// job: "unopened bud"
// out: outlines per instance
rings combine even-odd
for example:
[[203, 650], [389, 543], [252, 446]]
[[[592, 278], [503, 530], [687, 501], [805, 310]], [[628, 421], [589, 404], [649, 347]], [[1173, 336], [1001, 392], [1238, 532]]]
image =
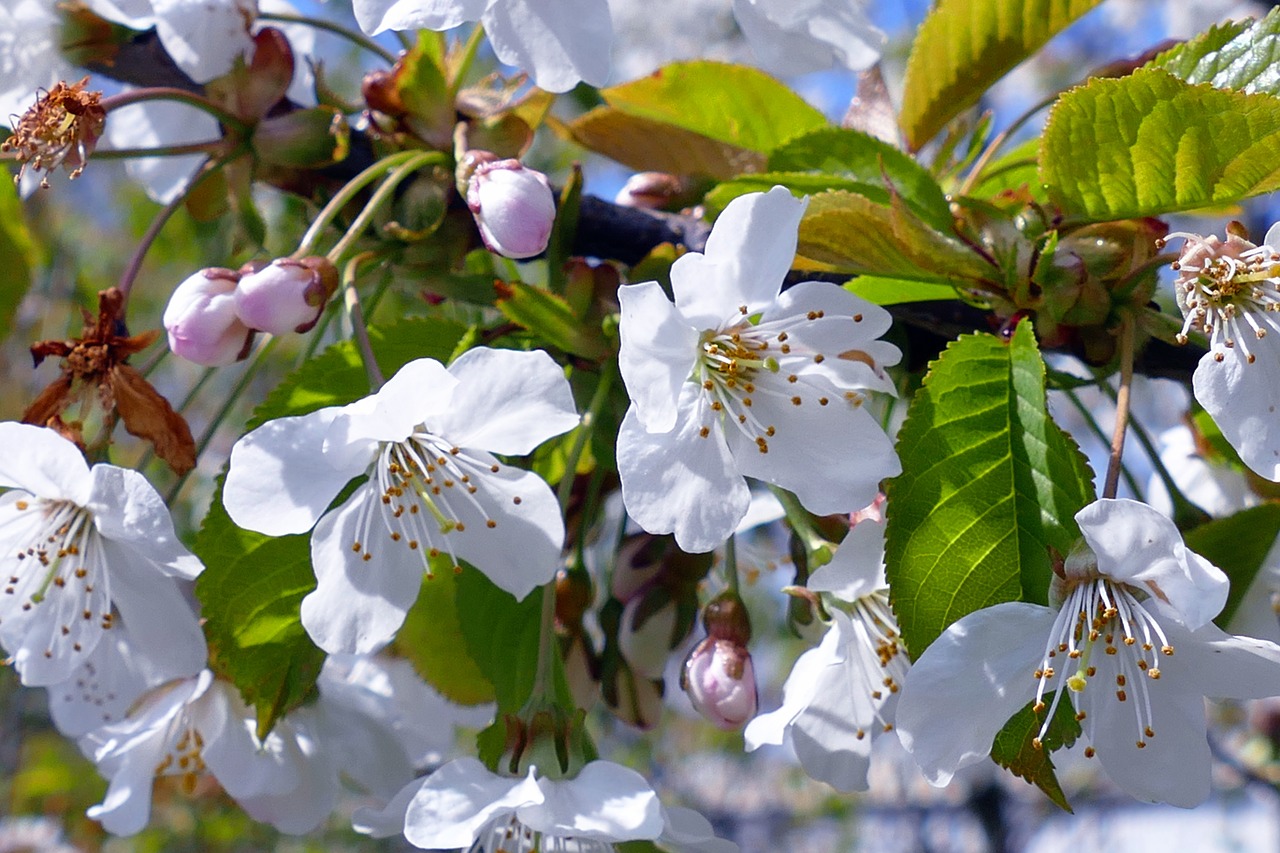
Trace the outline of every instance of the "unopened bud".
[[254, 333], [236, 314], [234, 292], [240, 277], [234, 270], [209, 268], [190, 276], [174, 290], [163, 316], [163, 324], [167, 331], [170, 349], [178, 356], [204, 366], [225, 366], [247, 357]]
[[252, 329], [276, 335], [307, 331], [315, 325], [328, 299], [338, 287], [338, 273], [326, 258], [315, 256], [301, 259], [278, 259], [259, 270], [244, 275], [235, 290], [235, 310], [242, 322]]
[[640, 172], [632, 175], [615, 197], [616, 204], [628, 207], [657, 210], [667, 207], [687, 189], [679, 177], [663, 172]]
[[542, 173], [525, 167], [517, 160], [503, 160], [480, 164], [469, 179], [467, 201], [485, 243], [490, 250], [511, 259], [524, 259], [540, 254], [546, 249], [555, 217], [555, 201], [548, 181]]
[[696, 710], [704, 717], [721, 729], [733, 730], [743, 727], [757, 712], [757, 689], [752, 660], [745, 646], [731, 641], [708, 636], [693, 650], [685, 661], [681, 684]]

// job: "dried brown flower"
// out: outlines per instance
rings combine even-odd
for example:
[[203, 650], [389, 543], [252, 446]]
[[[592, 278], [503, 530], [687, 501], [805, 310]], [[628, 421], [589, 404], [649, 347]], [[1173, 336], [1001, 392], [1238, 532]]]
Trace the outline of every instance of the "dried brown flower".
[[61, 414], [74, 402], [95, 393], [104, 413], [104, 434], [108, 436], [118, 414], [128, 432], [153, 444], [156, 454], [180, 474], [194, 467], [196, 454], [194, 441], [187, 423], [135, 368], [126, 363], [128, 358], [153, 343], [160, 333], [157, 329], [128, 337], [123, 320], [124, 295], [116, 287], [99, 293], [99, 310], [96, 318], [85, 311], [85, 330], [80, 338], [65, 341], [45, 340], [32, 345], [31, 350], [36, 366], [49, 356], [62, 357], [62, 374], [42, 392], [23, 414], [23, 422], [56, 428], [60, 433], [84, 446], [77, 426], [62, 421]]
[[17, 177], [19, 181], [28, 168], [45, 173], [40, 186], [49, 187], [48, 176], [60, 166], [66, 167], [73, 179], [82, 172], [104, 128], [106, 113], [101, 104], [101, 92], [86, 90], [87, 76], [74, 84], [58, 83], [50, 90], [39, 95], [35, 104], [24, 113], [14, 126], [12, 135], [0, 145], [0, 152], [15, 152], [21, 166]]

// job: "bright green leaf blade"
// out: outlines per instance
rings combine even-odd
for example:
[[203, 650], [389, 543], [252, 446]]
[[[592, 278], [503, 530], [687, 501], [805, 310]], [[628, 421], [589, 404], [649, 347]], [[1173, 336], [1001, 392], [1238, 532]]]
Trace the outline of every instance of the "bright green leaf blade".
[[975, 610], [1013, 599], [1045, 603], [1052, 569], [1050, 547], [1065, 555], [1079, 536], [1073, 515], [1092, 499], [1091, 473], [1080, 451], [1047, 415], [1043, 367], [1030, 325], [1022, 322], [1009, 342], [987, 334], [964, 336], [953, 342], [931, 368], [910, 407], [897, 444], [905, 473], [889, 483], [886, 567], [898, 619], [911, 654], [917, 657], [950, 623]]
[[913, 45], [906, 72], [901, 124], [910, 147], [917, 150], [957, 115], [977, 102], [988, 87], [1046, 43], [1051, 37], [1097, 5], [1102, 0], [939, 0], [920, 28]]
[[529, 330], [553, 346], [570, 353], [598, 361], [608, 356], [610, 349], [598, 327], [594, 329], [576, 317], [564, 298], [536, 287], [520, 282], [511, 282], [498, 285], [499, 299], [495, 305], [502, 314], [514, 323]]
[[840, 272], [939, 282], [968, 280], [983, 281], [998, 278], [998, 272], [959, 240], [931, 228], [914, 215], [899, 198], [894, 197], [889, 205], [882, 205], [856, 193], [834, 191], [812, 196], [799, 229], [797, 254]]
[[1280, 10], [1273, 9], [1266, 17], [1256, 21], [1229, 22], [1212, 28], [1206, 32], [1163, 53], [1150, 63], [1151, 67], [1161, 68], [1189, 83], [1207, 83], [1217, 88], [1280, 95]]
[[[1059, 748], [1072, 745], [1081, 733], [1080, 723], [1075, 720], [1070, 702], [1062, 701], [1056, 709], [1053, 721], [1046, 732], [1040, 748], [1032, 742], [1038, 735], [1043, 722], [1032, 711], [1034, 703], [1030, 703], [1013, 716], [997, 736], [992, 747], [991, 756], [996, 763], [1036, 786], [1053, 802], [1065, 811], [1073, 812], [1056, 776], [1051, 753]], [[1052, 703], [1051, 694], [1045, 697], [1046, 703]]]
[[1052, 196], [1071, 213], [1099, 221], [1155, 215], [1210, 206], [1225, 205], [1280, 188], [1280, 98], [1219, 90], [1207, 85], [1191, 85], [1160, 69], [1142, 69], [1125, 78], [1097, 79], [1064, 95], [1051, 112], [1043, 137], [1040, 169]]
[[[310, 562], [309, 534], [272, 538], [237, 527], [223, 510], [220, 485], [192, 548], [207, 567], [196, 583], [214, 670], [234, 683], [248, 703], [256, 708], [260, 731], [266, 733], [283, 714], [305, 701], [312, 692], [324, 655], [311, 641], [300, 624], [300, 600], [316, 585]], [[369, 394], [368, 380], [353, 342], [334, 345], [299, 368], [271, 392], [250, 418], [249, 428], [278, 417], [305, 414], [327, 406], [344, 404]], [[385, 329], [370, 329], [370, 338], [382, 370], [389, 376], [410, 359], [423, 356], [446, 360], [465, 328], [448, 320], [422, 319], [405, 321]]]
[[450, 560], [442, 554], [433, 568], [433, 576], [424, 579], [419, 596], [394, 640], [394, 648], [412, 663], [417, 673], [447, 699], [461, 705], [472, 705], [495, 701], [496, 697], [492, 684], [468, 651], [457, 601], [457, 579]]
[[707, 138], [756, 152], [768, 153], [790, 138], [826, 126], [825, 116], [784, 84], [761, 71], [746, 67], [711, 61], [692, 61], [667, 65], [652, 75], [600, 91], [601, 95], [609, 105], [626, 113], [688, 130]]
[[844, 285], [845, 289], [875, 304], [888, 305], [925, 301], [953, 300], [959, 298], [956, 290], [949, 285], [873, 276], [859, 276]]
[[1269, 503], [1244, 510], [1225, 518], [1213, 520], [1190, 531], [1184, 536], [1187, 547], [1204, 557], [1224, 571], [1231, 580], [1227, 602], [1215, 622], [1225, 629], [1232, 619], [1280, 532], [1280, 504]]
[[35, 249], [28, 231], [22, 207], [15, 184], [10, 180], [0, 180], [0, 230], [0, 258], [4, 259], [0, 267], [0, 329], [4, 330], [0, 340], [12, 330], [12, 321], [18, 305], [30, 286]]
[[456, 600], [467, 651], [495, 689], [499, 714], [519, 710], [531, 695], [537, 664], [542, 592], [538, 590], [520, 601], [495, 585], [482, 573], [465, 564], [456, 581]]
[[844, 128], [827, 127], [792, 139], [771, 152], [767, 166], [770, 172], [812, 172], [838, 175], [879, 190], [886, 201], [890, 190], [901, 197], [919, 217], [937, 230], [946, 231], [952, 227], [952, 216], [945, 194], [928, 170], [894, 146], [860, 131]]

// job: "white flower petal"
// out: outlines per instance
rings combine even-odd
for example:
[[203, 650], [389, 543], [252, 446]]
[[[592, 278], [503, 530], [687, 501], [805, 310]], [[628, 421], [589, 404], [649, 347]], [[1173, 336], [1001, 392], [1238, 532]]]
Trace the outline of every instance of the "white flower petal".
[[[119, 557], [136, 564], [143, 561], [164, 574], [192, 581], [204, 570], [203, 564], [177, 538], [169, 510], [161, 497], [143, 475], [136, 471], [100, 463], [91, 470], [92, 490], [84, 505], [93, 515], [95, 525], [103, 537], [119, 546], [124, 552]], [[108, 558], [108, 564], [115, 567], [114, 558]]]
[[546, 352], [539, 350], [527, 352], [482, 347], [466, 351], [447, 370], [457, 381], [449, 409], [423, 421], [430, 431], [464, 447], [473, 447], [504, 455], [521, 456], [531, 453], [538, 445], [577, 426], [579, 420], [571, 389], [562, 369]]
[[803, 653], [796, 661], [783, 687], [783, 702], [781, 707], [774, 711], [758, 715], [746, 727], [743, 734], [747, 752], [754, 751], [764, 744], [781, 745], [786, 740], [786, 732], [795, 720], [813, 700], [821, 686], [820, 681], [822, 675], [828, 667], [839, 664], [841, 660], [841, 631], [833, 624], [824, 635], [819, 645]]
[[936, 786], [946, 785], [958, 769], [986, 759], [996, 735], [1012, 715], [1034, 698], [1037, 681], [1032, 676], [1043, 653], [1043, 639], [1049, 636], [1056, 614], [1049, 608], [1013, 601], [970, 613], [947, 628], [913, 664], [902, 689], [896, 713], [896, 728], [903, 746], [910, 752], [927, 779]]
[[205, 0], [152, 0], [157, 33], [166, 51], [179, 67], [198, 83], [205, 83], [230, 71], [236, 58], [251, 53], [253, 43], [248, 31], [248, 25], [257, 10], [252, 0], [222, 0], [216, 3]]
[[184, 676], [195, 675], [205, 666], [208, 655], [205, 639], [195, 614], [174, 579], [157, 575], [145, 561], [139, 559], [136, 552], [108, 541], [104, 546], [104, 552], [111, 574], [111, 596], [123, 622], [127, 627], [135, 651], [145, 658], [164, 661], [166, 671]]
[[347, 441], [371, 440], [396, 442], [405, 440], [421, 425], [440, 417], [452, 407], [458, 380], [435, 359], [423, 358], [407, 362], [376, 393], [344, 408], [342, 413], [347, 426], [335, 426], [325, 448], [326, 453], [332, 453], [340, 435]]
[[884, 557], [884, 525], [873, 521], [866, 521], [853, 526], [837, 549], [830, 562], [816, 569], [810, 577], [807, 585], [810, 590], [817, 592], [829, 592], [842, 601], [852, 602], [886, 586], [883, 561]]
[[353, 0], [353, 10], [361, 29], [368, 34], [375, 35], [386, 30], [398, 31], [424, 29], [440, 31], [451, 29], [465, 22], [479, 20], [490, 0]]
[[609, 761], [598, 760], [589, 763], [572, 779], [556, 780], [541, 778], [538, 783], [545, 797], [544, 802], [522, 806], [517, 809], [517, 818], [530, 829], [550, 835], [623, 841], [656, 838], [661, 834], [664, 824], [657, 795], [644, 777], [629, 768]]
[[91, 807], [85, 812], [89, 818], [100, 822], [107, 831], [116, 836], [129, 836], [141, 831], [149, 822], [155, 768], [166, 751], [167, 745], [161, 737], [153, 737], [140, 742], [127, 756], [113, 774], [104, 801]]
[[1225, 575], [1208, 561], [1186, 548], [1174, 523], [1145, 504], [1125, 499], [1100, 499], [1082, 509], [1075, 517], [1086, 541], [1097, 557], [1099, 573], [1142, 589], [1149, 594], [1156, 607], [1194, 629], [1206, 624], [1220, 612], [1226, 601], [1229, 584]]
[[79, 449], [72, 443], [50, 429], [14, 422], [0, 422], [0, 487], [19, 488], [35, 496], [52, 500], [67, 500], [83, 506], [91, 491], [90, 469]]
[[[750, 491], [734, 465], [720, 427], [704, 405], [697, 385], [687, 384], [680, 399], [681, 418], [672, 432], [647, 433], [631, 406], [619, 430], [617, 456], [624, 502], [629, 515], [646, 530], [655, 533], [673, 532], [680, 547], [691, 554], [711, 551], [729, 537], [750, 503]], [[706, 438], [698, 433], [705, 423], [709, 427]]]
[[760, 66], [778, 77], [791, 77], [831, 68], [835, 52], [827, 45], [814, 39], [806, 32], [786, 29], [772, 21], [750, 0], [734, 0], [733, 6], [735, 18]]
[[538, 87], [553, 92], [566, 92], [582, 81], [594, 86], [601, 86], [608, 80], [610, 68], [609, 48], [612, 37], [612, 23], [606, 0], [501, 0], [490, 4], [481, 19], [495, 53], [501, 62], [529, 72]]
[[425, 783], [427, 779], [416, 779], [406, 785], [381, 809], [363, 807], [355, 810], [352, 822], [355, 831], [376, 838], [385, 838], [398, 836], [405, 832], [407, 811], [410, 804]]
[[717, 327], [742, 305], [749, 315], [762, 311], [778, 297], [785, 276], [794, 261], [799, 223], [808, 200], [798, 199], [783, 187], [776, 187], [765, 193], [754, 193], [738, 197], [728, 204], [717, 220], [708, 239], [704, 257], [692, 252], [677, 260], [671, 274], [675, 303], [684, 317], [697, 326]]
[[730, 841], [716, 837], [711, 823], [701, 814], [691, 809], [673, 806], [663, 808], [663, 814], [666, 826], [657, 843], [661, 848], [681, 853], [688, 851], [695, 853], [738, 853], [738, 845]]
[[1193, 394], [1212, 417], [1232, 446], [1251, 469], [1269, 480], [1280, 482], [1280, 383], [1275, 382], [1272, 367], [1280, 361], [1280, 324], [1269, 312], [1255, 312], [1255, 319], [1269, 331], [1266, 338], [1247, 342], [1258, 361], [1250, 365], [1239, 348], [1225, 350], [1223, 361], [1217, 362], [1213, 351], [1202, 356], [1193, 376]]
[[[424, 570], [423, 554], [391, 539], [361, 543], [362, 551], [355, 552], [351, 544], [360, 540], [363, 514], [382, 510], [372, 484], [364, 484], [339, 508], [327, 514], [317, 525], [311, 540], [312, 564], [317, 577], [317, 589], [302, 600], [301, 622], [315, 643], [327, 652], [367, 653], [378, 649], [393, 637], [418, 594]], [[386, 529], [378, 519], [374, 519], [371, 528], [381, 534]]]
[[[151, 148], [217, 140], [223, 135], [216, 119], [203, 111], [185, 104], [172, 101], [150, 101], [124, 106], [110, 113], [103, 132], [108, 147], [114, 149]], [[171, 202], [186, 188], [194, 174], [206, 158], [202, 153], [189, 155], [130, 158], [125, 165], [128, 174], [142, 185], [152, 199], [163, 204]]]
[[446, 764], [428, 777], [417, 791], [407, 810], [404, 833], [407, 840], [418, 847], [431, 849], [468, 848], [483, 828], [493, 819], [513, 812], [520, 807], [541, 803], [545, 798], [531, 768], [528, 776], [523, 778], [504, 777], [491, 773], [475, 758], [460, 758]]
[[[757, 392], [754, 413], [762, 423], [775, 427], [776, 433], [767, 440], [767, 453], [758, 448], [755, 436], [727, 423], [727, 442], [740, 473], [792, 490], [807, 509], [819, 515], [850, 512], [869, 505], [879, 491], [881, 480], [901, 474], [901, 466], [890, 439], [864, 408], [849, 403], [835, 390], [823, 395], [819, 386], [787, 383], [782, 376], [762, 372], [756, 376]], [[841, 448], [841, 452], [815, 452], [816, 448]], [[802, 401], [795, 406], [792, 396]]]
[[621, 286], [617, 292], [621, 308], [619, 368], [639, 419], [646, 429], [665, 433], [675, 426], [680, 391], [691, 374], [697, 357], [698, 333], [667, 298], [657, 281]]
[[1280, 696], [1280, 646], [1265, 640], [1230, 635], [1210, 623], [1190, 633], [1176, 624], [1163, 625], [1175, 653], [1163, 669], [1169, 673], [1178, 672], [1177, 683], [1188, 682], [1199, 695], [1214, 698], [1252, 699]]
[[283, 418], [267, 422], [243, 437], [234, 445], [223, 490], [223, 504], [233, 521], [244, 528], [274, 536], [304, 532], [312, 527], [347, 483], [367, 467], [369, 456], [362, 460], [353, 457], [346, 467], [335, 466], [333, 458], [321, 452], [332, 422], [343, 410], [335, 407], [323, 409], [304, 416]]

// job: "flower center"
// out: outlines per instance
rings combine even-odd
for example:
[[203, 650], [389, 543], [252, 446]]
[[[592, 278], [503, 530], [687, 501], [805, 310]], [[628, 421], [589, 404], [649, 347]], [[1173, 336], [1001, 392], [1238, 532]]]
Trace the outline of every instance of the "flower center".
[[[1081, 721], [1087, 717], [1087, 708], [1097, 701], [1106, 701], [1106, 693], [1113, 691], [1115, 701], [1132, 706], [1137, 734], [1135, 744], [1140, 750], [1155, 735], [1148, 681], [1161, 678], [1161, 659], [1175, 654], [1161, 627], [1130, 587], [1104, 578], [1092, 578], [1077, 584], [1070, 592], [1055, 620], [1040, 666], [1033, 675], [1039, 680], [1034, 709], [1038, 715], [1045, 711], [1044, 695], [1050, 690], [1056, 691], [1035, 743], [1038, 747], [1052, 720], [1065, 685], [1077, 707], [1076, 720]], [[1086, 756], [1094, 755], [1094, 747], [1087, 748]], [[1111, 683], [1095, 684], [1102, 679]]]
[[189, 796], [194, 794], [199, 776], [207, 769], [202, 757], [204, 741], [200, 733], [192, 726], [185, 713], [180, 713], [175, 721], [179, 736], [170, 740], [171, 745], [155, 768], [155, 775], [182, 775], [182, 789]]
[[[831, 388], [811, 382], [804, 374], [804, 365], [825, 362], [825, 355], [793, 340], [791, 334], [798, 322], [796, 317], [754, 324], [748, 316], [746, 306], [740, 306], [735, 317], [718, 329], [704, 331], [700, 337], [698, 358], [691, 377], [702, 388], [708, 409], [725, 422], [732, 424], [754, 442], [760, 453], [768, 453], [770, 439], [777, 433], [775, 418], [780, 408], [801, 406], [808, 400], [824, 407], [830, 403]], [[850, 390], [842, 396], [857, 406], [863, 401], [863, 396]], [[824, 316], [822, 310], [809, 313], [803, 320], [817, 320]], [[712, 425], [704, 424], [699, 432], [702, 437], [709, 437]]]
[[[0, 152], [15, 152], [21, 166], [18, 176], [19, 181], [28, 167], [38, 172], [52, 173], [58, 166], [65, 164], [71, 171], [71, 178], [79, 177], [105, 125], [106, 114], [100, 104], [101, 93], [85, 91], [89, 77], [85, 78], [70, 86], [60, 81], [50, 90], [41, 94], [34, 105], [19, 119], [10, 138], [0, 144]], [[44, 188], [49, 186], [47, 175], [41, 183]]]
[[483, 829], [467, 853], [615, 853], [616, 848], [614, 844], [603, 839], [545, 835], [530, 828], [519, 821], [514, 814], [495, 820]]
[[[879, 677], [874, 666], [859, 667], [865, 691], [874, 701], [875, 718], [883, 732], [891, 731], [893, 726], [881, 712], [886, 691], [890, 695], [898, 693], [907, 673], [909, 662], [889, 603], [888, 589], [873, 592], [858, 599], [851, 607], [851, 621], [863, 647], [874, 655], [879, 667]], [[860, 727], [854, 734], [860, 741], [867, 733]]]
[[[357, 527], [358, 535], [351, 547], [365, 561], [372, 560], [370, 545], [385, 536], [392, 542], [421, 553], [430, 577], [429, 560], [448, 553], [456, 572], [461, 568], [447, 534], [464, 532], [470, 523], [483, 524], [489, 529], [496, 528], [498, 523], [481, 502], [479, 483], [486, 476], [498, 475], [503, 468], [490, 454], [462, 450], [419, 428], [406, 441], [383, 444], [370, 474], [378, 491], [377, 500], [364, 503]], [[384, 531], [376, 534], [371, 528], [376, 517]], [[513, 502], [518, 506], [523, 500], [515, 495]]]
[[0, 569], [3, 591], [0, 597], [0, 623], [25, 623], [23, 646], [35, 654], [42, 654], [46, 659], [91, 652], [104, 631], [114, 624], [101, 541], [90, 513], [70, 501], [17, 497], [12, 504], [17, 513], [10, 516], [8, 524], [22, 529], [13, 538], [20, 544]]
[[1185, 344], [1189, 330], [1198, 329], [1208, 337], [1215, 361], [1223, 362], [1226, 350], [1239, 348], [1244, 355], [1246, 363], [1253, 363], [1257, 358], [1249, 349], [1248, 340], [1261, 340], [1276, 323], [1264, 315], [1280, 310], [1280, 254], [1266, 245], [1228, 253], [1198, 235], [1179, 233], [1168, 236], [1186, 238], [1183, 259], [1173, 265], [1180, 272], [1175, 287], [1185, 314], [1184, 325], [1176, 339]]

